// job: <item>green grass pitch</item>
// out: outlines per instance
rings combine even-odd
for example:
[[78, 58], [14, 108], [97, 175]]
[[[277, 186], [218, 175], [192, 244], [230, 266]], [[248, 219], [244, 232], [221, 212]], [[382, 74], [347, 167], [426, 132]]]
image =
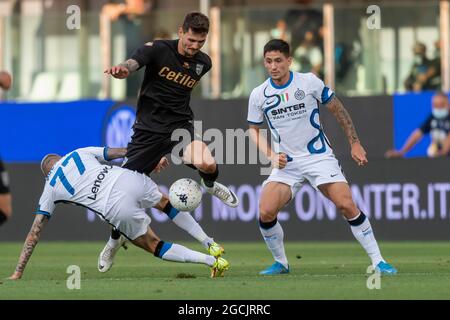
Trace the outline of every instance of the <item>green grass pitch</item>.
[[[366, 285], [369, 275], [365, 273], [370, 262], [358, 243], [346, 242], [286, 242], [286, 249], [292, 273], [281, 276], [259, 276], [258, 272], [273, 262], [263, 242], [251, 243], [224, 243], [226, 251], [225, 258], [229, 260], [231, 267], [224, 278], [209, 279], [209, 268], [203, 265], [175, 263], [163, 261], [131, 245], [127, 251], [121, 249], [111, 270], [104, 274], [97, 272], [97, 257], [104, 244], [100, 242], [40, 242], [33, 254], [21, 281], [5, 280], [14, 270], [23, 243], [0, 243], [0, 300], [9, 299], [167, 299], [171, 300], [198, 299], [214, 300], [233, 299], [285, 299], [289, 300], [310, 299], [450, 299], [448, 287], [450, 280], [450, 242], [380, 242], [384, 257], [400, 271], [398, 275], [381, 277], [381, 289], [369, 290]], [[69, 290], [66, 285], [67, 278], [71, 275], [66, 272], [68, 265], [79, 265], [81, 272], [81, 289]], [[190, 248], [203, 251], [198, 243], [182, 243]]]

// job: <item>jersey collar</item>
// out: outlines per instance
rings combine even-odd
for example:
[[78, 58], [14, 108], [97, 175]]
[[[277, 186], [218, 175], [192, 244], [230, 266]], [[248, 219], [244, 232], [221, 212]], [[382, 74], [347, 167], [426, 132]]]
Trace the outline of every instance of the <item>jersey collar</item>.
[[289, 86], [293, 79], [293, 73], [292, 71], [288, 71], [290, 72], [290, 76], [288, 82], [285, 84], [281, 86], [276, 85], [273, 81], [271, 77], [270, 79], [270, 84], [276, 89], [283, 89]]

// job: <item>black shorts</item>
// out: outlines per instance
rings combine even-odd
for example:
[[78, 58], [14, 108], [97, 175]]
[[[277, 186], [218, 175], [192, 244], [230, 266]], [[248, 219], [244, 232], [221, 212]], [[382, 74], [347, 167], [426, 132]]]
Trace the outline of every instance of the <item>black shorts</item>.
[[10, 193], [9, 186], [9, 179], [8, 174], [1, 160], [0, 161], [0, 194], [3, 194]]
[[[180, 128], [185, 129], [190, 133], [189, 137], [189, 141], [172, 141], [171, 139], [172, 133], [157, 133], [136, 129], [127, 148], [126, 160], [122, 167], [131, 170], [146, 174], [150, 174], [158, 164], [162, 157], [172, 152], [173, 148], [179, 143], [183, 143], [185, 146], [189, 143], [196, 139], [192, 123], [188, 122]], [[182, 150], [178, 156], [182, 157]]]

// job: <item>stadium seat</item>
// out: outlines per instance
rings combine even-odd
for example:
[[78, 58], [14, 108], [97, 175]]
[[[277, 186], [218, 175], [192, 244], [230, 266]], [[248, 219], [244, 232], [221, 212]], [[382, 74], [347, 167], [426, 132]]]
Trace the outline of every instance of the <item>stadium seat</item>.
[[81, 95], [81, 81], [79, 72], [68, 72], [64, 74], [61, 82], [61, 86], [56, 98], [58, 100], [75, 100], [80, 99]]

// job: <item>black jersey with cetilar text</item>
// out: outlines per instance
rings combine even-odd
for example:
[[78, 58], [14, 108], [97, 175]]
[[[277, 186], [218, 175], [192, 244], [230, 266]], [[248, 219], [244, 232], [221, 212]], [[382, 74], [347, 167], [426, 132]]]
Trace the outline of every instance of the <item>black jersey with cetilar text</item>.
[[153, 132], [164, 133], [172, 132], [190, 120], [193, 120], [193, 113], [190, 106], [190, 96], [193, 89], [198, 83], [202, 76], [210, 70], [212, 65], [210, 57], [206, 54], [202, 52], [198, 52], [195, 56], [188, 58], [178, 53], [178, 40], [155, 40], [157, 41], [147, 43], [135, 51], [131, 58], [137, 61], [140, 68], [146, 66], [144, 78], [141, 88], [137, 105], [137, 118], [134, 128]]

